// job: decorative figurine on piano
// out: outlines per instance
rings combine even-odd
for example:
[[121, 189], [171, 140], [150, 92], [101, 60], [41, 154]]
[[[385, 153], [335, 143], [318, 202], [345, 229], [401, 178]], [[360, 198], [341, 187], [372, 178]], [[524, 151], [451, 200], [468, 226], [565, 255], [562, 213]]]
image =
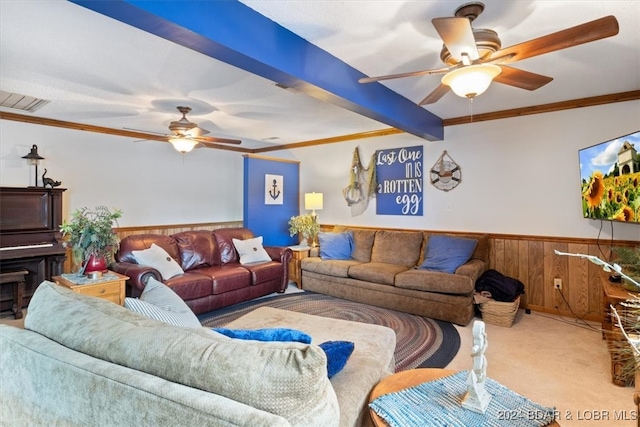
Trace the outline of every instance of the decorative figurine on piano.
[[463, 407], [479, 413], [484, 414], [490, 402], [492, 397], [485, 389], [487, 360], [484, 354], [488, 344], [485, 329], [485, 323], [481, 321], [475, 320], [473, 326], [473, 344], [471, 356], [473, 357], [473, 369], [469, 371], [467, 379], [467, 393], [464, 398], [462, 404]]
[[50, 178], [44, 176], [47, 174], [47, 170], [45, 167], [42, 177], [43, 186], [45, 189], [48, 185], [52, 188], [57, 187], [61, 185], [61, 181], [56, 181]]

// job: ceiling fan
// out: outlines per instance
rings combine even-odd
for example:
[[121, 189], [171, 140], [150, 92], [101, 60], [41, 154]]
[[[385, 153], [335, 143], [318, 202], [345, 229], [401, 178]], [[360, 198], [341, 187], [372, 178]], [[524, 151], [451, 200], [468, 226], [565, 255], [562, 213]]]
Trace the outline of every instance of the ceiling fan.
[[492, 81], [528, 90], [535, 90], [550, 82], [554, 78], [511, 67], [506, 65], [521, 60], [616, 35], [619, 30], [618, 22], [614, 16], [608, 16], [502, 49], [499, 35], [494, 30], [473, 28], [471, 24], [484, 11], [484, 3], [472, 2], [460, 6], [454, 13], [455, 17], [444, 17], [432, 19], [432, 23], [444, 43], [440, 56], [446, 66], [442, 68], [358, 79], [360, 83], [369, 83], [384, 80], [431, 74], [444, 74], [438, 87], [417, 104], [422, 105], [435, 103], [451, 90], [459, 96], [471, 99], [485, 91]]
[[175, 121], [171, 121], [168, 128], [173, 134], [158, 134], [164, 136], [167, 142], [171, 143], [177, 151], [184, 153], [188, 152], [198, 145], [203, 146], [215, 147], [216, 143], [235, 144], [241, 144], [241, 140], [221, 138], [219, 137], [203, 136], [210, 133], [208, 130], [201, 128], [195, 123], [188, 120], [186, 116], [192, 109], [187, 106], [178, 106], [177, 109], [183, 115], [180, 119]]

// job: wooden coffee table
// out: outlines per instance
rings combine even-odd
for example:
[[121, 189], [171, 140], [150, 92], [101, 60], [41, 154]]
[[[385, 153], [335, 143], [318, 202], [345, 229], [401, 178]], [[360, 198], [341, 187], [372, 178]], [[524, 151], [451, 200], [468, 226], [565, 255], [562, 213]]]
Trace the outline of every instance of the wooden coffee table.
[[[398, 391], [453, 374], [457, 372], [452, 370], [429, 368], [421, 368], [417, 369], [407, 370], [396, 373], [385, 378], [374, 387], [370, 395], [369, 402], [371, 402], [382, 395]], [[381, 418], [370, 408], [369, 410], [370, 416], [375, 427], [388, 427], [388, 424]], [[547, 425], [551, 427], [559, 427], [560, 425], [555, 421]]]

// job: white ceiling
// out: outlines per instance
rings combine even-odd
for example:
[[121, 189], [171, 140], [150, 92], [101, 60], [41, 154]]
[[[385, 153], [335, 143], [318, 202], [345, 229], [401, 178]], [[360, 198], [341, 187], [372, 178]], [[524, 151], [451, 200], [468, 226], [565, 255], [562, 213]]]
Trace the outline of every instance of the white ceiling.
[[[180, 117], [175, 106], [188, 105], [194, 110], [188, 117], [215, 136], [240, 138], [245, 148], [256, 148], [384, 129], [389, 126], [304, 94], [278, 88], [270, 81], [64, 0], [0, 0], [0, 90], [49, 99], [50, 103], [30, 115], [120, 129], [131, 128], [165, 134], [169, 122]], [[475, 28], [489, 28], [497, 31], [505, 47], [609, 15], [615, 15], [621, 30], [616, 36], [517, 62], [513, 66], [555, 78], [551, 83], [533, 92], [494, 83], [486, 93], [475, 99], [471, 111], [468, 101], [449, 92], [438, 103], [424, 107], [442, 119], [483, 113], [640, 89], [640, 1], [514, 1], [484, 0], [486, 10], [474, 23]], [[442, 43], [431, 23], [431, 18], [449, 16], [465, 1], [346, 0], [342, 1], [300, 0], [242, 0], [245, 4], [367, 75], [373, 76], [441, 67], [439, 56]], [[433, 75], [385, 81], [385, 86], [417, 103], [438, 85], [440, 76]], [[1, 111], [17, 111], [0, 107]]]

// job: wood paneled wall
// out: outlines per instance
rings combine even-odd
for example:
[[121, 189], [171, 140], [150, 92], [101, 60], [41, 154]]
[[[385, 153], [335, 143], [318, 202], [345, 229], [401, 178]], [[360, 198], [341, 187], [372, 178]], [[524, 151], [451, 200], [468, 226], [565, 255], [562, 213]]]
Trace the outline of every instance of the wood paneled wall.
[[[622, 246], [640, 246], [640, 242], [634, 241], [615, 240], [599, 241], [595, 239], [588, 239], [536, 236], [493, 234], [489, 233], [490, 249], [489, 267], [511, 277], [519, 279], [525, 286], [525, 293], [521, 299], [521, 307], [536, 311], [550, 313], [596, 321], [601, 321], [603, 316], [602, 289], [602, 268], [582, 258], [556, 255], [554, 251], [594, 255], [603, 260], [611, 260], [611, 247]], [[563, 290], [559, 291], [553, 287], [554, 278], [561, 278]], [[485, 233], [461, 233], [426, 230], [434, 234], [474, 234], [481, 235]], [[329, 231], [333, 229], [333, 225], [323, 225], [322, 230]]]
[[172, 235], [183, 231], [200, 230], [211, 230], [223, 228], [243, 227], [243, 221], [231, 221], [229, 222], [201, 223], [193, 224], [179, 224], [156, 226], [132, 227], [124, 227], [116, 228], [115, 230], [121, 240], [128, 235], [141, 234], [151, 234]]
[[[185, 231], [196, 230], [211, 230], [223, 228], [243, 227], [243, 221], [233, 221], [229, 222], [202, 223], [192, 224], [179, 224], [152, 226], [126, 227], [114, 228], [120, 240], [129, 235], [140, 234], [153, 234], [170, 235]], [[66, 258], [63, 268], [65, 273], [69, 273], [73, 271], [72, 257], [70, 249], [67, 249]]]
[[[533, 310], [569, 316], [575, 316], [588, 320], [601, 321], [603, 313], [602, 298], [602, 268], [582, 258], [556, 255], [555, 251], [593, 255], [603, 260], [609, 260], [611, 255], [611, 241], [601, 242], [579, 239], [571, 239], [547, 237], [515, 236], [491, 235], [490, 240], [490, 267], [508, 276], [516, 278], [525, 284], [525, 293], [521, 300], [521, 306]], [[562, 279], [562, 290], [558, 291], [553, 286], [554, 278]], [[634, 242], [614, 241], [612, 246], [633, 246]]]
[[[525, 286], [525, 293], [521, 300], [521, 307], [537, 311], [570, 316], [575, 316], [588, 320], [601, 321], [603, 313], [602, 298], [602, 268], [582, 258], [556, 255], [554, 249], [564, 252], [594, 255], [604, 260], [610, 260], [612, 246], [639, 246], [640, 242], [619, 240], [613, 241], [598, 241], [594, 239], [586, 239], [517, 235], [489, 234], [490, 246], [490, 254], [489, 267], [523, 282]], [[201, 229], [210, 230], [221, 228], [242, 227], [242, 221], [117, 228], [120, 239], [133, 234], [149, 233], [169, 235], [184, 231]], [[560, 278], [562, 282], [562, 291], [555, 290], [553, 284], [554, 278]], [[335, 226], [322, 224], [322, 231], [330, 231]], [[70, 263], [66, 262], [65, 271], [70, 271]], [[481, 235], [484, 233], [463, 233]], [[446, 232], [433, 231], [434, 234]]]

